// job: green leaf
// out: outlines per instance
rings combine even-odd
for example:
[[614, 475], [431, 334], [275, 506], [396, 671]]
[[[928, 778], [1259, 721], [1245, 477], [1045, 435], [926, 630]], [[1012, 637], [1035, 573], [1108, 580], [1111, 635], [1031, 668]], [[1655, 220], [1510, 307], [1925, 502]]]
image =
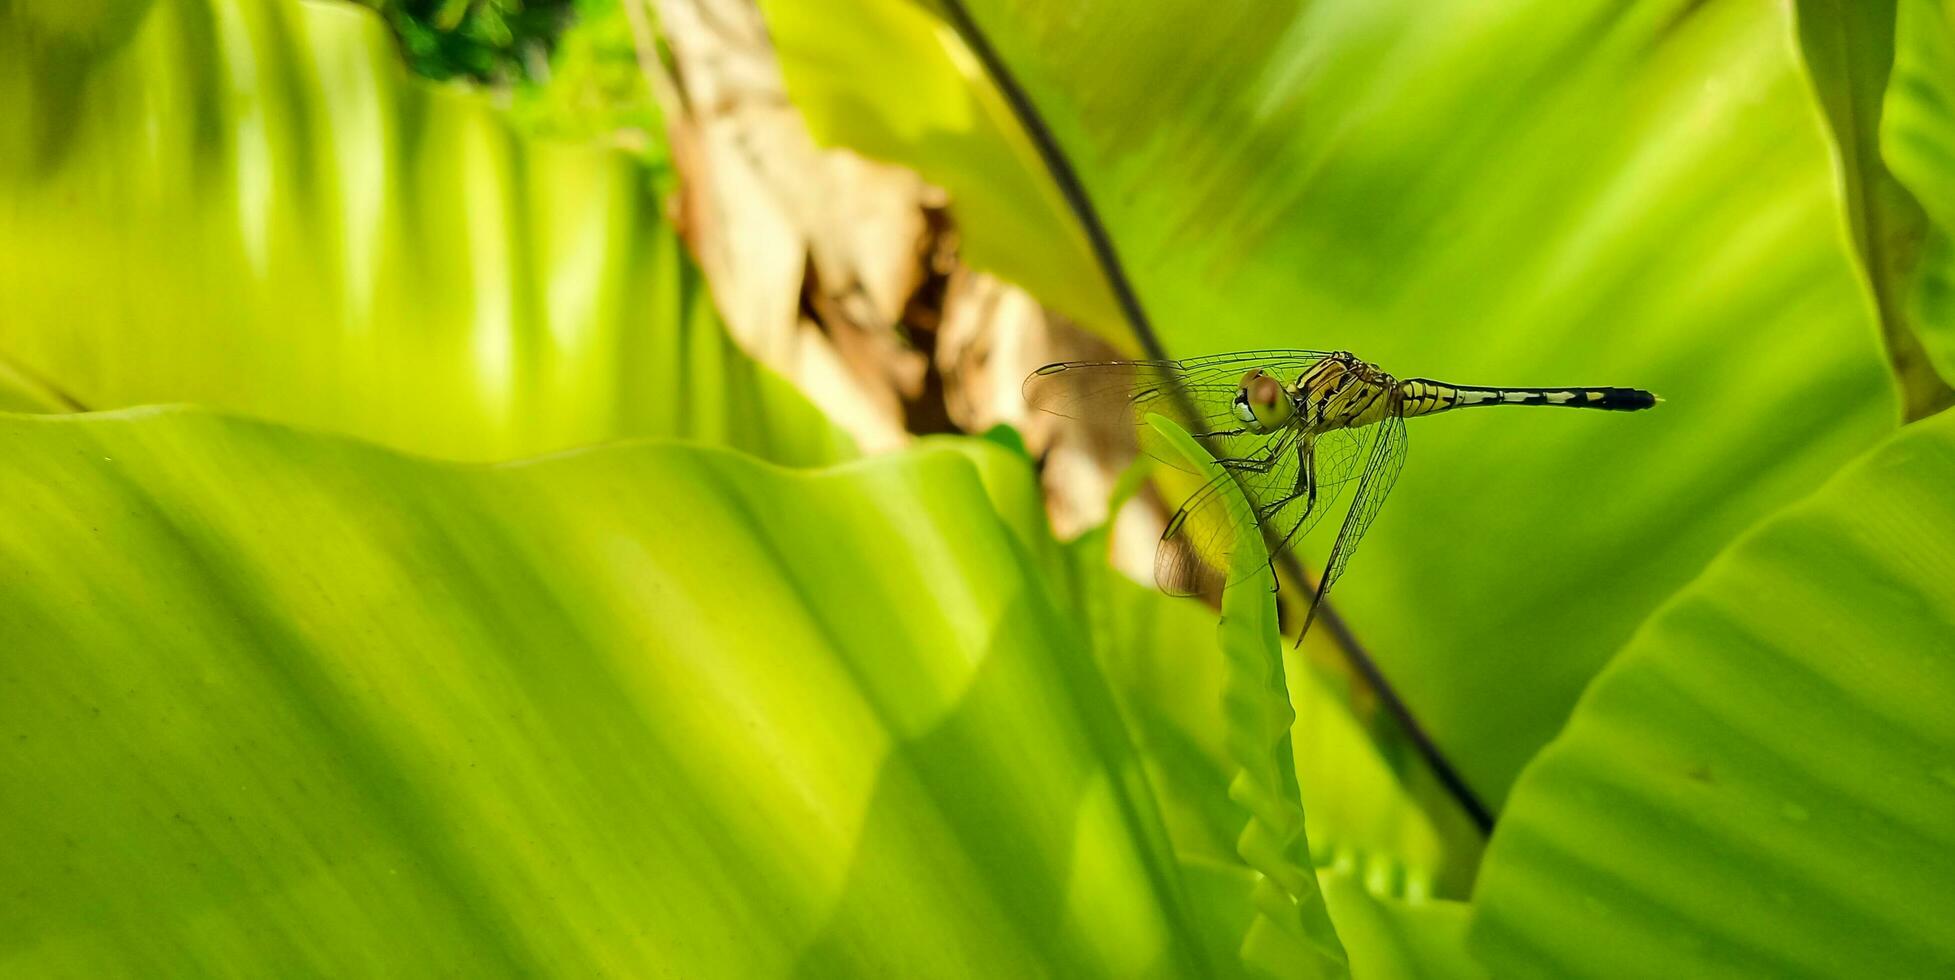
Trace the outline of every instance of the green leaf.
[[[1240, 947], [1244, 963], [1271, 975], [1349, 976], [1348, 962], [1326, 911], [1323, 896], [1313, 873], [1291, 738], [1296, 713], [1292, 707], [1273, 599], [1275, 581], [1259, 534], [1240, 534], [1232, 552], [1218, 633], [1224, 661], [1225, 752], [1233, 768], [1227, 795], [1247, 812], [1247, 821], [1236, 840], [1236, 852], [1257, 875], [1251, 899], [1254, 913]], [[1147, 420], [1160, 437], [1203, 475], [1212, 479], [1225, 471], [1191, 437], [1167, 418], [1151, 414]], [[1249, 512], [1231, 481], [1220, 492], [1239, 495], [1230, 513]]]
[[623, 153], [519, 138], [484, 99], [408, 80], [378, 19], [350, 5], [246, 0], [157, 0], [123, 46], [77, 65], [18, 26], [23, 16], [58, 0], [18, 0], [0, 10], [0, 115], [27, 121], [0, 133], [0, 356], [90, 409], [189, 400], [371, 439], [412, 451], [471, 461], [513, 457], [634, 435], [678, 436], [727, 444], [787, 463], [816, 463], [849, 454], [848, 441], [781, 380], [750, 361], [723, 332], [701, 279], [651, 193], [644, 170]]
[[1466, 953], [1465, 942], [1470, 906], [1453, 901], [1411, 901], [1373, 896], [1351, 873], [1330, 872], [1320, 875], [1327, 903], [1352, 956], [1352, 973], [1359, 980], [1465, 980], [1489, 975]]
[[0, 673], [0, 880], [0, 962], [24, 975], [326, 974], [1184, 976], [1233, 971], [1206, 961], [1192, 892], [1165, 846], [1145, 777], [1072, 608], [1026, 460], [977, 440], [946, 442], [826, 472], [784, 471], [729, 452], [641, 443], [492, 468], [435, 463], [324, 436], [184, 409], [0, 420], [0, 620], [9, 649]]
[[1921, 264], [1928, 222], [1920, 204], [1896, 181], [1881, 157], [1883, 99], [1895, 58], [1896, 0], [1799, 0], [1797, 17], [1802, 52], [1838, 149], [1850, 235], [1869, 283], [1909, 421], [1955, 405], [1955, 396], [1922, 344], [1907, 301], [1907, 288]]
[[[61, 2], [26, 0], [9, 0], [7, 12], [13, 22], [11, 26], [40, 47], [59, 51], [64, 57], [87, 56], [111, 50], [126, 42], [141, 22], [154, 0], [68, 0]], [[59, 68], [51, 63], [42, 63], [40, 68]]]
[[[1900, 413], [1865, 292], [1843, 238], [1826, 136], [1790, 44], [1789, 10], [1775, 5], [1526, 0], [1492, 9], [1477, 0], [1332, 0], [1239, 5], [967, 0], [970, 15], [1028, 93], [1102, 213], [1165, 348], [1175, 356], [1262, 347], [1351, 348], [1396, 374], [1487, 384], [1637, 384], [1667, 397], [1658, 411], [1631, 417], [1501, 409], [1415, 423], [1410, 464], [1335, 599], [1340, 613], [1472, 783], [1497, 802], [1518, 769], [1560, 726], [1585, 683], [1649, 613], [1742, 530], [1807, 490], [1891, 430]], [[873, 150], [927, 167], [947, 142], [978, 139], [985, 130], [950, 114], [917, 123], [908, 87], [876, 82], [889, 52], [862, 42], [914, 10], [901, 0], [806, 2], [772, 24], [797, 99], [817, 130], [845, 140], [881, 119]], [[969, 184], [947, 182], [954, 201], [999, 194], [1025, 177], [986, 171]], [[1021, 260], [993, 256], [1000, 273], [1034, 287], [1056, 275], [1030, 252]], [[979, 236], [996, 207], [959, 209], [960, 226]], [[1301, 554], [1320, 562], [1329, 542], [1317, 538]], [[1064, 272], [1082, 282], [1101, 273], [1083, 265]], [[968, 54], [944, 70], [972, 73]]]
[[[1177, 853], [1190, 865], [1232, 861], [1243, 812], [1227, 798], [1232, 771], [1221, 708], [1229, 681], [1230, 661], [1216, 654], [1216, 613], [1203, 604], [1170, 600], [1151, 585], [1138, 585], [1108, 566], [1108, 528], [1099, 528], [1067, 546], [1086, 604], [1102, 667], [1145, 761]], [[1384, 739], [1394, 754], [1389, 757], [1352, 714], [1345, 694], [1299, 651], [1284, 650], [1284, 672], [1296, 717], [1291, 728], [1296, 777], [1309, 824], [1310, 854], [1315, 865], [1340, 867], [1378, 892], [1419, 897], [1444, 889], [1465, 893], [1434, 826], [1401, 782], [1409, 751]]]
[[1955, 183], [1948, 176], [1955, 165], [1955, 26], [1946, 7], [1931, 0], [1902, 0], [1896, 10], [1892, 78], [1886, 92], [1879, 148], [1890, 170], [1925, 209], [1928, 227], [1908, 299], [1908, 314], [1928, 354], [1944, 377], [1955, 377]]
[[1750, 533], [1652, 620], [1592, 686], [1563, 734], [1524, 772], [1485, 858], [1471, 938], [1497, 976], [1940, 976], [1955, 971], [1955, 933], [1947, 913], [1955, 871], [1955, 694], [1955, 496], [1955, 415], [1945, 413], [1908, 428], [1812, 495]]

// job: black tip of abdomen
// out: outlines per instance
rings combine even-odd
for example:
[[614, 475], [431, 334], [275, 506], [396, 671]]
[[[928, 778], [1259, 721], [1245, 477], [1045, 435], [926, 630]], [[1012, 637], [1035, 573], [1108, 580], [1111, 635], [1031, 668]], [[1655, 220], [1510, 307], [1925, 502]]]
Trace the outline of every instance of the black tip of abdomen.
[[1649, 409], [1655, 406], [1660, 399], [1653, 393], [1642, 389], [1609, 387], [1596, 389], [1603, 395], [1599, 402], [1589, 402], [1590, 406], [1605, 410], [1622, 411], [1633, 411]]

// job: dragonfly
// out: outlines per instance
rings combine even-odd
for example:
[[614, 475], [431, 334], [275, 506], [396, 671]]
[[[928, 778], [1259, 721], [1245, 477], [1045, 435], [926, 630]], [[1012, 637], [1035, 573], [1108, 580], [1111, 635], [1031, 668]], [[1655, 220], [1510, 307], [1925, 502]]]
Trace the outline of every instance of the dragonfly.
[[[1324, 598], [1344, 571], [1399, 475], [1406, 457], [1405, 419], [1482, 406], [1523, 405], [1618, 411], [1648, 410], [1661, 400], [1646, 389], [1621, 387], [1489, 387], [1452, 384], [1425, 378], [1398, 379], [1348, 351], [1260, 350], [1175, 360], [1102, 360], [1047, 363], [1027, 377], [1023, 391], [1030, 406], [1079, 421], [1102, 442], [1132, 440], [1139, 425], [1143, 450], [1171, 465], [1191, 469], [1177, 452], [1148, 435], [1147, 415], [1160, 414], [1187, 430], [1220, 464], [1197, 472], [1213, 474], [1170, 516], [1156, 550], [1155, 577], [1161, 590], [1178, 595], [1218, 595], [1224, 587], [1228, 558], [1243, 532], [1263, 534], [1272, 564], [1350, 495], [1297, 641], [1308, 631]], [[1225, 492], [1229, 482], [1240, 488], [1240, 494]]]

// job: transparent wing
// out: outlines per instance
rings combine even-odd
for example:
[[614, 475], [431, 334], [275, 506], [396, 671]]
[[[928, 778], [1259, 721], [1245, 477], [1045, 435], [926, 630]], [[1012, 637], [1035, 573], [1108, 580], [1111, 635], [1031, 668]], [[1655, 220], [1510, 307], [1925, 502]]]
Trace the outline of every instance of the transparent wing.
[[[1376, 427], [1361, 430], [1336, 430], [1310, 438], [1289, 431], [1273, 443], [1267, 455], [1229, 466], [1191, 495], [1171, 517], [1156, 552], [1156, 584], [1169, 594], [1217, 596], [1229, 583], [1225, 580], [1230, 558], [1243, 533], [1262, 533], [1272, 562], [1302, 539], [1326, 514], [1334, 511], [1341, 493], [1360, 478], [1359, 462], [1364, 459]], [[1238, 484], [1241, 494], [1227, 493], [1225, 480]]]
[[[1188, 498], [1169, 520], [1153, 556], [1153, 582], [1170, 595], [1221, 595], [1228, 582], [1228, 568], [1240, 535], [1260, 531], [1272, 562], [1305, 538], [1336, 506], [1354, 482], [1362, 488], [1369, 468], [1360, 468], [1381, 443], [1397, 437], [1401, 445], [1387, 450], [1402, 457], [1403, 431], [1392, 437], [1390, 428], [1404, 424], [1398, 418], [1360, 428], [1339, 428], [1309, 437], [1286, 431], [1262, 456], [1229, 464]], [[1225, 493], [1228, 479], [1235, 480], [1242, 493]]]
[[1375, 431], [1363, 471], [1358, 478], [1351, 505], [1326, 562], [1324, 572], [1310, 606], [1298, 642], [1308, 630], [1321, 603], [1350, 561], [1362, 536], [1374, 521], [1404, 465], [1407, 443], [1402, 418], [1394, 414], [1367, 428]]
[[1146, 415], [1156, 412], [1178, 423], [1219, 459], [1255, 459], [1275, 436], [1248, 432], [1233, 412], [1233, 402], [1242, 376], [1259, 367], [1288, 384], [1326, 354], [1318, 351], [1274, 350], [1223, 354], [1179, 360], [1073, 361], [1044, 365], [1027, 378], [1023, 391], [1028, 404], [1040, 410], [1082, 421], [1098, 446], [1136, 445], [1136, 426], [1141, 427], [1138, 448], [1176, 468], [1189, 468], [1179, 456], [1154, 442], [1144, 428]]
[[[1225, 583], [1229, 560], [1242, 533], [1258, 533], [1263, 513], [1278, 508], [1303, 483], [1304, 457], [1298, 452], [1299, 434], [1293, 429], [1272, 436], [1262, 452], [1250, 458], [1224, 463], [1221, 470], [1189, 496], [1169, 519], [1157, 548], [1155, 567], [1156, 583], [1163, 591], [1177, 595], [1219, 595]], [[1229, 492], [1231, 482], [1241, 489], [1241, 493]]]
[[1338, 429], [1315, 436], [1313, 473], [1315, 489], [1314, 504], [1307, 498], [1273, 514], [1265, 522], [1272, 561], [1302, 540], [1330, 513], [1336, 511], [1343, 494], [1361, 474], [1360, 463], [1369, 451], [1373, 430], [1369, 427], [1362, 430]]

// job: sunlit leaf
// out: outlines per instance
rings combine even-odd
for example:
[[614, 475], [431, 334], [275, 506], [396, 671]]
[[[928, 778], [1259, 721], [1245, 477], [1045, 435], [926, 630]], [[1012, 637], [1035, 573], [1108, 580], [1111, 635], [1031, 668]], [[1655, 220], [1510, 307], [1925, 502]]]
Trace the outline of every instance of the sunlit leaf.
[[632, 158], [606, 149], [518, 138], [484, 99], [410, 80], [377, 17], [350, 5], [254, 0], [156, 0], [118, 43], [82, 60], [23, 24], [64, 0], [18, 0], [0, 8], [0, 115], [21, 123], [0, 128], [0, 355], [80, 404], [96, 409], [155, 402], [202, 402], [456, 459], [506, 458], [632, 435], [682, 436], [732, 445], [784, 462], [811, 463], [847, 454], [847, 442], [782, 381], [750, 362], [723, 333], [703, 284]]
[[[1231, 774], [1223, 714], [1229, 662], [1215, 654], [1216, 615], [1205, 605], [1170, 600], [1153, 587], [1137, 584], [1107, 566], [1110, 528], [1102, 527], [1067, 544], [1102, 666], [1145, 761], [1176, 851], [1187, 862], [1212, 864], [1232, 859], [1242, 813], [1227, 797]], [[1316, 865], [1343, 867], [1370, 888], [1388, 894], [1421, 896], [1448, 889], [1463, 896], [1463, 883], [1430, 818], [1402, 781], [1401, 765], [1417, 766], [1408, 752], [1388, 759], [1370, 733], [1353, 716], [1347, 700], [1322, 671], [1294, 649], [1284, 650], [1284, 672], [1296, 717], [1291, 728], [1299, 791], [1309, 819], [1311, 856]]]
[[[1252, 912], [1240, 948], [1243, 962], [1273, 975], [1348, 976], [1348, 961], [1330, 921], [1311, 862], [1290, 732], [1295, 719], [1272, 596], [1275, 584], [1260, 537], [1246, 533], [1234, 548], [1223, 598], [1219, 637], [1223, 662], [1223, 753], [1231, 770], [1227, 793], [1247, 817], [1235, 839], [1235, 852], [1255, 874], [1251, 897]], [[1147, 422], [1189, 464], [1216, 478], [1224, 472], [1192, 438], [1168, 419], [1155, 414]], [[1223, 493], [1240, 493], [1232, 482], [1222, 486]]]
[[1351, 954], [1352, 975], [1358, 980], [1465, 980], [1489, 975], [1464, 949], [1470, 906], [1449, 901], [1408, 901], [1374, 896], [1354, 874], [1331, 871], [1320, 876], [1330, 911]]
[[1651, 621], [1590, 689], [1565, 730], [1523, 774], [1485, 858], [1472, 939], [1495, 976], [1945, 976], [1955, 971], [1955, 933], [1947, 913], [1955, 875], [1955, 551], [1955, 415], [1945, 413], [1910, 427], [1811, 496], [1748, 535]]
[[1140, 767], [1068, 595], [1025, 460], [979, 441], [948, 443], [841, 469], [796, 473], [716, 450], [642, 443], [493, 468], [431, 463], [350, 442], [187, 410], [0, 420], [0, 635], [8, 639], [0, 693], [6, 752], [0, 754], [0, 962], [18, 975], [667, 975], [1187, 976], [1234, 970], [1211, 964]]

